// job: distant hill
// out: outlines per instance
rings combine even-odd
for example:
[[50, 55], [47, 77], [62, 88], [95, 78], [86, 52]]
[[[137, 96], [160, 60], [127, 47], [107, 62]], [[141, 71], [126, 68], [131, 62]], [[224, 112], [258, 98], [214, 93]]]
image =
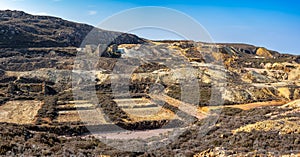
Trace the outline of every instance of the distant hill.
[[22, 11], [16, 11], [6, 10], [4, 11], [0, 11], [0, 48], [16, 48], [39, 47], [65, 47], [70, 46], [79, 47], [89, 32], [93, 31], [93, 39], [90, 41], [83, 42], [88, 44], [93, 43], [104, 43], [106, 44], [111, 42], [119, 44], [128, 43], [132, 44], [143, 43], [145, 40], [140, 38], [135, 35], [117, 32], [102, 30], [86, 24], [82, 24], [68, 21], [59, 18], [47, 16], [41, 16], [31, 15], [26, 13]]
[[[69, 21], [57, 17], [33, 15], [20, 11], [4, 10], [0, 11], [0, 48], [36, 48], [59, 47], [78, 47], [90, 44], [98, 45], [99, 43], [106, 44], [138, 44], [152, 41], [144, 39], [132, 34], [105, 30], [88, 25]], [[279, 58], [291, 57], [299, 63], [299, 56], [281, 54], [275, 51], [269, 50], [268, 49], [247, 44], [231, 43], [202, 43], [205, 45], [217, 45], [219, 48], [219, 52], [246, 58], [250, 57]], [[163, 40], [165, 41], [155, 41], [153, 42], [172, 43], [181, 42], [185, 48], [191, 47], [191, 41]]]

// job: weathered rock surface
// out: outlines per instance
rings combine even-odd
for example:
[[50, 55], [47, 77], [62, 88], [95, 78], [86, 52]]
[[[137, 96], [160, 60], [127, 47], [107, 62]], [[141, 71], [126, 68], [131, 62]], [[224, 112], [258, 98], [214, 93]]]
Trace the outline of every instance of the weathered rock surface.
[[267, 58], [271, 58], [274, 56], [271, 54], [272, 53], [267, 50], [268, 49], [263, 48], [258, 48], [256, 51], [256, 55]]

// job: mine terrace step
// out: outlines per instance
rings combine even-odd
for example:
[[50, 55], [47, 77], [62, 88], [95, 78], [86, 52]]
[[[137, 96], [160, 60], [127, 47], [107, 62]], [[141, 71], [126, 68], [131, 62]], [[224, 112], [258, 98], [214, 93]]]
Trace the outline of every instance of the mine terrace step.
[[73, 101], [57, 101], [57, 105], [72, 104], [87, 104], [92, 103], [90, 101], [86, 100], [77, 100]]
[[151, 116], [156, 114], [160, 112], [159, 111], [163, 108], [159, 107], [154, 107], [156, 108], [134, 108], [126, 109], [124, 108], [123, 110], [128, 113], [130, 114], [142, 116]]
[[126, 94], [120, 94], [112, 93], [112, 95], [114, 98], [115, 99], [126, 99], [137, 98], [141, 98], [145, 97], [146, 98], [150, 98], [147, 94], [143, 93], [130, 93], [130, 95]]
[[151, 102], [151, 100], [144, 98], [125, 98], [123, 99], [114, 99], [114, 100], [117, 104], [119, 107], [124, 108], [149, 108], [158, 107], [158, 105], [154, 103]]
[[87, 110], [94, 109], [95, 107], [95, 105], [93, 104], [67, 104], [65, 105], [60, 105], [55, 108], [59, 111], [70, 110]]
[[153, 104], [145, 103], [143, 104], [135, 104], [131, 105], [125, 104], [119, 104], [117, 105], [123, 109], [130, 109], [133, 108], [131, 109], [146, 108], [155, 108], [159, 106], [157, 104]]
[[110, 123], [106, 121], [106, 119], [105, 115], [101, 109], [97, 108], [98, 109], [88, 110], [80, 110], [58, 111], [58, 117], [55, 119], [59, 122], [72, 122], [76, 121], [87, 122], [90, 124], [105, 124]]
[[122, 99], [114, 99], [114, 101], [120, 104], [121, 103], [133, 103], [131, 102], [140, 103], [148, 102], [150, 101], [144, 98], [124, 98]]

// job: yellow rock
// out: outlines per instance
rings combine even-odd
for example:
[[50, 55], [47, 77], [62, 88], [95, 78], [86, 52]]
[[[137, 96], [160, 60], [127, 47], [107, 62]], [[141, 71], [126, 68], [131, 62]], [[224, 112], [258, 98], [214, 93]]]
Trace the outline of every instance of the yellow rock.
[[279, 95], [284, 97], [288, 99], [290, 99], [291, 95], [291, 92], [289, 88], [285, 87], [282, 87], [278, 88]]
[[256, 55], [263, 57], [269, 58], [273, 58], [273, 56], [267, 49], [263, 48], [258, 48], [256, 51]]

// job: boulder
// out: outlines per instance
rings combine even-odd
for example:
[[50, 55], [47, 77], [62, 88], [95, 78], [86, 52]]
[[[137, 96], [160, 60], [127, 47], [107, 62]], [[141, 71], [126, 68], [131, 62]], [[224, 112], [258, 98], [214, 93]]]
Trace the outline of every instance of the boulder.
[[222, 88], [223, 91], [221, 91], [222, 93], [222, 97], [225, 102], [225, 106], [227, 104], [235, 104], [246, 103], [252, 100], [253, 99], [249, 93], [245, 90], [238, 88], [232, 87], [228, 87], [226, 88]]
[[272, 69], [272, 64], [270, 63], [266, 63], [264, 66], [265, 69]]

